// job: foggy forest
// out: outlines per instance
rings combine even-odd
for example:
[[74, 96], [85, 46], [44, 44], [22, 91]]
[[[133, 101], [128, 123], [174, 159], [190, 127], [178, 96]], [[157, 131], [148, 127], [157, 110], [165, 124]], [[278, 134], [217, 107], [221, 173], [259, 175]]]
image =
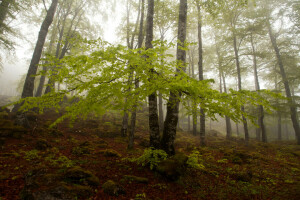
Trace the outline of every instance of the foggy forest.
[[300, 39], [300, 0], [109, 0], [0, 0], [0, 200], [75, 200], [79, 199], [98, 200], [128, 199], [133, 200], [270, 200], [300, 200]]

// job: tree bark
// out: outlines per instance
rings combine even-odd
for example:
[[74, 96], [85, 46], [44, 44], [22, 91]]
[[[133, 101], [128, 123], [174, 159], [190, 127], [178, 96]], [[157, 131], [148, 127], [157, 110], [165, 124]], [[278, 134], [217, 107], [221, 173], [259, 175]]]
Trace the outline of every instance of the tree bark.
[[[240, 92], [242, 90], [241, 79], [241, 74], [239, 58], [237, 43], [237, 39], [235, 34], [233, 31], [233, 42], [235, 57], [237, 71], [238, 79], [238, 88]], [[245, 142], [248, 143], [249, 141], [249, 134], [248, 130], [247, 119], [243, 116], [242, 117], [243, 121], [245, 137]], [[244, 106], [241, 106], [241, 111], [244, 112], [245, 110]]]
[[[259, 128], [256, 128], [256, 138], [259, 142], [261, 137], [262, 138], [262, 142], [267, 142], [267, 138], [266, 133], [264, 122], [264, 110], [263, 106], [259, 105], [258, 107], [257, 105], [258, 115], [258, 122]], [[256, 90], [259, 94], [260, 88], [259, 80], [258, 78], [257, 65], [257, 61], [256, 52], [253, 39], [253, 35], [252, 34], [250, 35], [253, 58], [254, 75], [255, 87]]]
[[292, 98], [289, 84], [285, 71], [281, 56], [280, 51], [277, 44], [275, 36], [273, 34], [271, 26], [269, 20], [267, 23], [269, 34], [270, 39], [274, 50], [276, 55], [278, 65], [280, 69], [280, 73], [284, 84], [286, 95], [286, 96], [288, 99], [288, 101], [290, 109], [291, 118], [293, 125], [297, 142], [298, 145], [300, 145], [300, 129], [297, 114], [297, 108]]
[[[155, 148], [159, 148], [160, 142], [159, 144], [160, 139], [159, 130], [159, 120], [158, 115], [157, 100], [157, 96], [156, 91], [154, 92], [148, 96], [149, 106], [149, 119], [150, 139], [150, 146]], [[154, 7], [154, 0], [148, 0], [147, 25], [146, 23], [146, 40], [145, 45], [146, 49], [153, 48], [152, 44], [153, 38], [153, 27]], [[155, 69], [151, 69], [150, 73], [155, 73]], [[150, 79], [148, 80], [151, 80], [151, 76]]]
[[[202, 38], [202, 21], [201, 10], [199, 2], [199, 0], [197, 0], [198, 19], [198, 48], [199, 60], [198, 64], [199, 72], [199, 79], [200, 81], [204, 80], [203, 73], [203, 57]], [[205, 138], [205, 112], [203, 106], [204, 105], [200, 105], [200, 144], [201, 146], [205, 146], [206, 145]]]
[[[129, 134], [129, 138], [128, 149], [133, 149], [134, 143], [134, 136], [136, 124], [136, 116], [137, 110], [136, 112], [138, 102], [135, 102], [135, 104], [133, 108], [133, 110], [131, 114], [131, 129]], [[141, 14], [140, 23], [138, 39], [138, 48], [141, 48], [143, 43], [144, 36], [143, 32], [144, 20], [144, 14], [145, 0], [142, 0], [141, 6]], [[135, 87], [136, 89], [139, 88], [139, 81], [136, 77], [135, 82]]]
[[[167, 113], [166, 118], [164, 124], [164, 128], [163, 135], [161, 143], [161, 148], [166, 151], [169, 155], [174, 155], [175, 153], [174, 142], [176, 135], [176, 126], [178, 122], [179, 101], [178, 97], [180, 97], [180, 92], [172, 91], [171, 90], [169, 100], [167, 104]], [[180, 0], [179, 12], [178, 31], [178, 39], [179, 43], [177, 45], [177, 61], [182, 63], [184, 64], [186, 60], [186, 51], [181, 48], [185, 45], [184, 44], [186, 39], [187, 13], [187, 0]], [[177, 67], [176, 72], [178, 73], [181, 71]], [[185, 67], [181, 70], [185, 71]]]
[[[43, 48], [49, 28], [52, 23], [54, 17], [58, 2], [58, 0], [52, 0], [51, 6], [50, 7], [47, 12], [47, 14], [42, 24], [41, 28], [39, 32], [38, 38], [34, 51], [28, 71], [25, 81], [21, 98], [31, 97], [33, 96], [34, 84], [35, 77], [37, 70], [38, 66], [41, 56]], [[13, 111], [17, 111], [20, 106], [21, 105], [15, 105], [13, 109]]]

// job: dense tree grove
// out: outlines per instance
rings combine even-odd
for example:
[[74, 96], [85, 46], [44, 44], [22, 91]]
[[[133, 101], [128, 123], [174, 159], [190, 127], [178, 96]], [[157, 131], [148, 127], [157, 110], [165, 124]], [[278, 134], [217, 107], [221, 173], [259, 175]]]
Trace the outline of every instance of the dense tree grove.
[[[35, 6], [42, 8], [44, 17], [25, 81], [20, 101], [14, 106], [14, 111], [26, 110], [38, 108], [42, 110], [47, 107], [55, 106], [65, 96], [79, 97], [80, 101], [68, 108], [66, 113], [57, 122], [67, 117], [75, 118], [77, 114], [93, 112], [101, 113], [109, 109], [117, 109], [124, 113], [121, 134], [126, 137], [128, 133], [130, 142], [128, 148], [132, 149], [137, 111], [147, 102], [149, 110], [149, 129], [150, 145], [155, 148], [161, 148], [170, 154], [174, 154], [174, 141], [178, 127], [191, 131], [189, 126], [193, 123], [193, 134], [197, 135], [199, 130], [201, 145], [205, 146], [205, 137], [208, 126], [209, 119], [222, 121], [223, 116], [225, 121], [224, 132], [229, 140], [235, 135], [239, 136], [239, 123], [243, 123], [245, 143], [249, 142], [251, 137], [266, 143], [269, 138], [283, 140], [281, 129], [275, 132], [268, 127], [273, 116], [281, 119], [282, 109], [289, 109], [284, 116], [291, 116], [285, 120], [286, 127], [292, 126], [296, 141], [300, 144], [299, 116], [299, 42], [296, 38], [299, 34], [299, 1], [288, 1], [205, 1], [201, 0], [183, 1], [128, 0], [123, 6], [126, 8], [125, 23], [120, 26], [119, 37], [122, 45], [115, 46], [93, 37], [93, 26], [87, 11], [93, 9], [102, 2], [68, 1], [53, 1], [48, 4], [44, 1], [36, 2]], [[24, 7], [14, 1], [1, 1], [0, 32], [1, 45], [8, 47], [11, 43], [6, 39], [9, 32], [8, 18], [16, 18], [13, 13], [18, 9], [22, 14]], [[236, 123], [237, 130], [233, 131], [232, 122]], [[117, 6], [115, 1], [110, 5], [103, 3], [110, 7]], [[129, 116], [131, 116], [130, 125], [130, 132], [128, 132]], [[255, 84], [248, 84], [252, 76]], [[278, 108], [270, 112], [271, 105]], [[282, 120], [278, 120], [278, 127], [281, 127]], [[198, 115], [200, 128], [197, 127]], [[293, 137], [287, 131], [286, 136]], [[176, 57], [174, 52], [177, 43]], [[28, 2], [26, 6], [34, 4]], [[194, 66], [198, 62], [198, 69]], [[103, 18], [109, 17], [104, 14]]]

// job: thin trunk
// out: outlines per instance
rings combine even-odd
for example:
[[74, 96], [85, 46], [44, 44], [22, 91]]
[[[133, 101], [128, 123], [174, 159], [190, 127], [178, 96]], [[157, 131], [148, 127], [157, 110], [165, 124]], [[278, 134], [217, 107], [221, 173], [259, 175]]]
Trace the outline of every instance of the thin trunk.
[[[52, 23], [54, 17], [58, 2], [58, 0], [52, 0], [51, 6], [50, 7], [47, 12], [47, 14], [42, 24], [41, 28], [39, 32], [38, 38], [34, 51], [28, 71], [25, 81], [21, 98], [31, 97], [33, 96], [34, 84], [35, 77], [41, 56], [48, 31], [49, 28]], [[13, 109], [13, 111], [17, 111], [20, 106], [21, 105], [15, 105]]]
[[[259, 142], [260, 140], [260, 138], [262, 138], [262, 142], [267, 142], [267, 138], [266, 133], [264, 122], [264, 110], [263, 106], [259, 105], [257, 108], [258, 112], [258, 122], [259, 128], [256, 128], [256, 138]], [[260, 87], [259, 82], [257, 68], [257, 61], [256, 52], [253, 39], [253, 35], [252, 34], [250, 35], [253, 58], [254, 75], [255, 87], [256, 91], [258, 92], [260, 91]]]
[[[193, 135], [196, 136], [197, 134], [197, 111], [196, 113], [197, 109], [197, 105], [193, 102], [192, 103], [192, 109], [193, 107], [192, 111], [193, 125]], [[192, 74], [192, 78], [195, 78], [194, 62], [194, 55], [192, 51], [190, 58], [191, 57]]]
[[277, 45], [276, 39], [273, 34], [271, 26], [268, 20], [268, 26], [269, 36], [273, 47], [276, 54], [277, 61], [280, 69], [280, 73], [284, 84], [286, 95], [286, 96], [288, 99], [288, 101], [290, 109], [291, 118], [293, 125], [297, 142], [298, 145], [300, 145], [300, 129], [297, 114], [297, 108], [292, 98], [290, 88], [288, 81], [283, 64], [281, 56], [280, 51]]
[[[202, 20], [201, 11], [200, 7], [199, 0], [197, 0], [198, 19], [198, 48], [199, 60], [198, 64], [199, 72], [199, 81], [204, 80], [203, 73], [203, 57], [202, 38]], [[204, 105], [200, 105], [200, 144], [201, 146], [205, 146], [206, 145], [205, 138], [205, 112], [203, 106]]]
[[281, 141], [282, 139], [282, 122], [281, 124], [282, 120], [281, 113], [280, 110], [278, 113], [277, 111], [278, 117], [277, 125], [279, 126], [277, 126], [278, 132], [278, 140]]
[[[42, 94], [43, 88], [45, 83], [46, 77], [46, 75], [41, 75], [41, 76], [35, 97], [40, 97]], [[52, 52], [53, 45], [56, 37], [57, 32], [56, 29], [52, 32], [52, 33], [49, 45], [48, 53], [51, 54]], [[43, 67], [43, 71], [46, 72], [47, 72], [48, 68], [44, 66]], [[45, 64], [48, 64], [48, 62], [47, 60]]]
[[161, 134], [163, 131], [164, 113], [163, 115], [163, 100], [162, 95], [163, 94], [159, 93], [159, 126]]
[[[161, 143], [161, 148], [166, 151], [169, 155], [174, 155], [175, 153], [174, 142], [176, 135], [176, 126], [178, 122], [179, 103], [178, 96], [182, 95], [179, 93], [175, 93], [171, 90], [169, 100], [167, 104], [167, 113], [166, 118], [164, 124], [164, 128], [163, 135]], [[179, 43], [177, 45], [177, 61], [182, 63], [184, 64], [186, 60], [186, 51], [181, 48], [184, 44], [186, 39], [187, 11], [187, 0], [180, 0], [179, 14], [178, 27], [178, 39]], [[177, 68], [175, 73], [179, 73], [181, 70]], [[181, 69], [185, 71], [185, 68]]]
[[[134, 143], [134, 136], [136, 124], [137, 104], [139, 102], [135, 102], [135, 104], [133, 108], [133, 110], [131, 114], [131, 129], [129, 134], [129, 138], [128, 149], [133, 149]], [[144, 37], [143, 33], [144, 19], [144, 10], [145, 4], [144, 0], [142, 0], [141, 9], [141, 14], [140, 23], [138, 39], [138, 48], [141, 48], [142, 46]], [[139, 88], [139, 81], [137, 77], [135, 80], [135, 87], [136, 89]]]
[[239, 137], [240, 133], [239, 132], [239, 128], [238, 123], [236, 123], [236, 127], [237, 137]]
[[[237, 43], [237, 39], [235, 34], [233, 31], [233, 43], [235, 56], [236, 64], [238, 79], [238, 88], [240, 92], [242, 90], [241, 79], [241, 74], [239, 58]], [[243, 121], [245, 137], [245, 142], [248, 143], [249, 141], [249, 134], [248, 130], [247, 119], [243, 116], [242, 117]], [[244, 106], [241, 106], [241, 111], [244, 112], [245, 112], [245, 110]]]

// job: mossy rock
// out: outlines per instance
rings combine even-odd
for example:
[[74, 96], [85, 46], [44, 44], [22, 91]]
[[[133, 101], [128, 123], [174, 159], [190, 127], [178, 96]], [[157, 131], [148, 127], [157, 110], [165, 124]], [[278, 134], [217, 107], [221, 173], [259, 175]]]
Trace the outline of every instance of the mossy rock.
[[53, 128], [49, 130], [49, 134], [52, 136], [57, 137], [62, 137], [63, 136], [63, 132], [57, 129], [57, 128]]
[[252, 178], [252, 176], [253, 176], [251, 171], [237, 171], [239, 172], [235, 172], [231, 173], [230, 177], [235, 180], [238, 181], [247, 182], [251, 182]]
[[148, 184], [149, 181], [148, 178], [134, 176], [132, 175], [124, 175], [122, 180], [120, 181], [124, 182], [128, 181], [126, 182], [132, 182], [141, 183]]
[[105, 149], [107, 150], [102, 150], [98, 152], [100, 153], [107, 157], [121, 157], [121, 154], [120, 154], [116, 151], [112, 149]]
[[125, 194], [125, 191], [123, 187], [111, 180], [109, 180], [103, 184], [102, 187], [103, 191], [107, 194], [113, 196], [118, 196], [122, 194]]
[[90, 154], [90, 152], [89, 148], [85, 147], [81, 147], [79, 146], [77, 147], [73, 147], [72, 150], [72, 154], [77, 155], [85, 155]]
[[25, 134], [27, 134], [28, 130], [23, 127], [14, 125], [12, 121], [8, 120], [0, 120], [0, 137], [10, 137], [18, 139], [23, 138], [21, 137]]
[[149, 139], [142, 139], [139, 144], [141, 146], [146, 148], [150, 147], [150, 143]]
[[174, 181], [178, 180], [180, 176], [184, 174], [186, 170], [186, 165], [188, 158], [186, 155], [179, 153], [159, 163], [156, 169], [157, 172], [168, 179], [172, 181]]
[[51, 146], [46, 140], [42, 139], [40, 140], [38, 140], [35, 145], [35, 147], [38, 151], [39, 150], [43, 151], [49, 149], [47, 148], [51, 148]]
[[64, 177], [67, 182], [71, 182], [71, 183], [83, 185], [98, 186], [100, 183], [99, 179], [91, 172], [87, 170], [83, 170], [82, 168], [78, 167], [73, 167], [75, 168], [68, 169], [64, 175], [63, 177]]
[[36, 112], [32, 111], [28, 111], [27, 113], [26, 111], [26, 119], [30, 122], [36, 122], [38, 118], [38, 114]]

